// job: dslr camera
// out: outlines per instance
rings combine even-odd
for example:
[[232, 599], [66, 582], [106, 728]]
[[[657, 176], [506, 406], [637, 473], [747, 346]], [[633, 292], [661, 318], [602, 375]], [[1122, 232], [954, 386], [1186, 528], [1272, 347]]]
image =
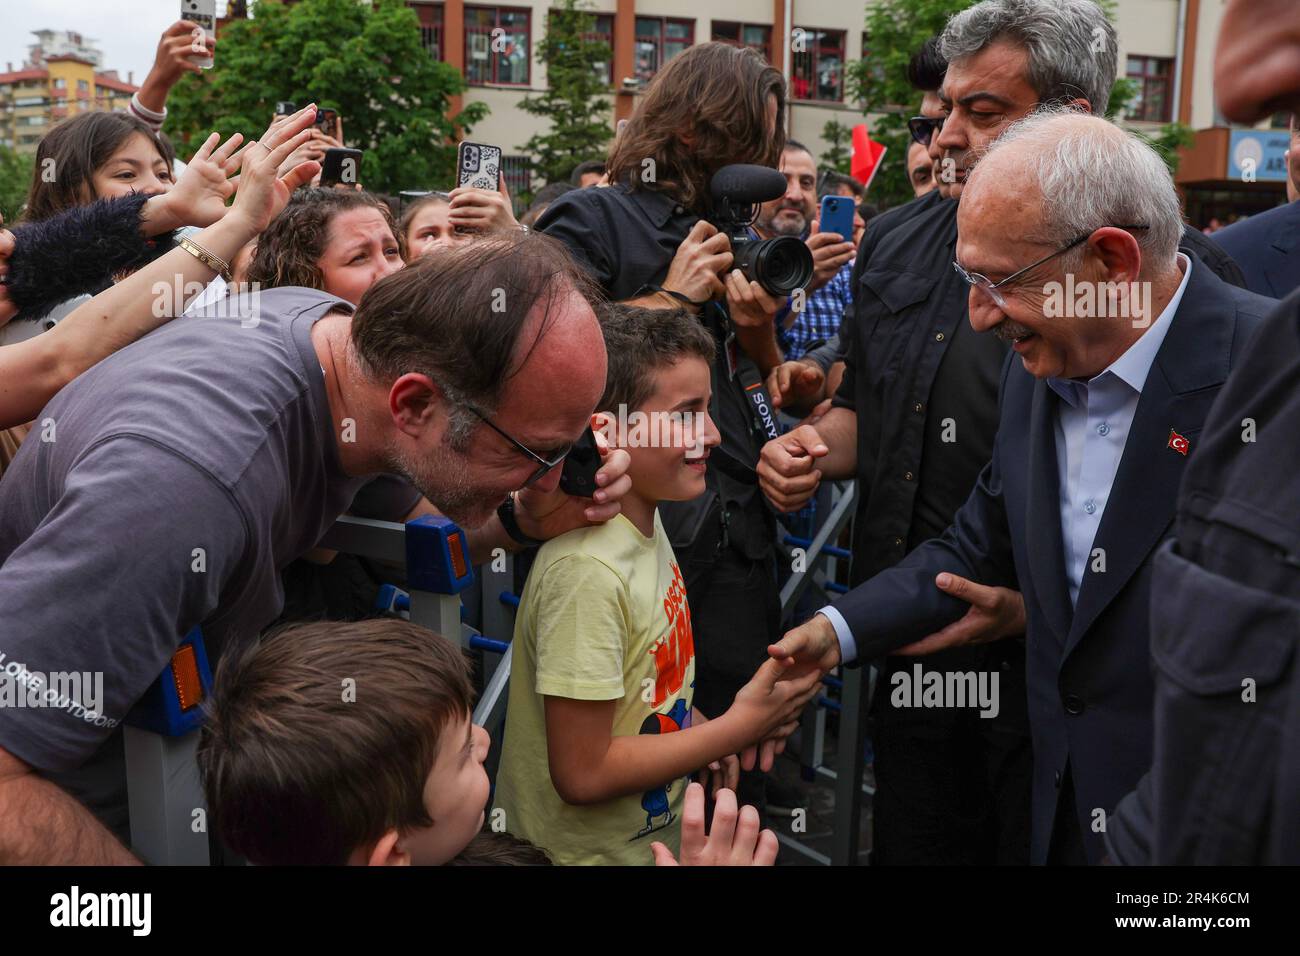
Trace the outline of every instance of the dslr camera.
[[749, 234], [749, 227], [757, 217], [759, 204], [780, 198], [787, 188], [783, 173], [768, 167], [746, 164], [733, 164], [721, 168], [710, 181], [711, 209], [708, 221], [720, 231], [728, 235], [733, 255], [733, 268], [739, 269], [746, 279], [759, 282], [766, 291], [775, 296], [788, 296], [807, 285], [813, 275], [814, 267], [812, 255], [803, 240], [789, 235], [757, 240]]

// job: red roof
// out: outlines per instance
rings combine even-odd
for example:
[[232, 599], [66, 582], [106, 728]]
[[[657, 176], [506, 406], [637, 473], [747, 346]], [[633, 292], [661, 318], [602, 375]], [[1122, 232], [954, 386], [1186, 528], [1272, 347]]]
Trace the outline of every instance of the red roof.
[[121, 80], [98, 72], [95, 76], [95, 84], [97, 86], [125, 93], [135, 93], [140, 87], [125, 82]]
[[0, 73], [0, 84], [10, 84], [35, 79], [45, 80], [48, 79], [48, 71], [43, 69], [27, 69], [23, 70], [5, 73]]

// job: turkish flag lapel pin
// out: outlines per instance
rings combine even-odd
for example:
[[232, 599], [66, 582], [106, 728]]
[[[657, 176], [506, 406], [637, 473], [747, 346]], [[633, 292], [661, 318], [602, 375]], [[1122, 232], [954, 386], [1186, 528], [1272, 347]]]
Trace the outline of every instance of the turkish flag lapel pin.
[[1189, 452], [1189, 440], [1185, 437], [1178, 433], [1175, 429], [1171, 428], [1167, 443], [1167, 447], [1174, 450], [1183, 456], [1187, 456]]

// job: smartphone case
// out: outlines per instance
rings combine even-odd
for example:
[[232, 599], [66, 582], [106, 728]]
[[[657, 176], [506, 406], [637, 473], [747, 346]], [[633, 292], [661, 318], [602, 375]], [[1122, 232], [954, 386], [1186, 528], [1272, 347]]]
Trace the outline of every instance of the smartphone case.
[[499, 147], [475, 143], [463, 142], [458, 150], [457, 186], [469, 186], [497, 192], [499, 184], [501, 151]]

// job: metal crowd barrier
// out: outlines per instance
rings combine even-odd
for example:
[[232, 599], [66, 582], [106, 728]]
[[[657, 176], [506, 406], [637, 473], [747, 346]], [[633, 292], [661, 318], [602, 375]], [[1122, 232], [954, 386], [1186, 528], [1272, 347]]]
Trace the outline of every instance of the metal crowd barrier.
[[[207, 865], [210, 861], [205, 804], [195, 759], [203, 702], [211, 691], [212, 677], [200, 631], [196, 627], [183, 641], [162, 674], [127, 717], [124, 736], [132, 849], [147, 863], [162, 865]], [[408, 591], [385, 585], [378, 597], [379, 609], [407, 615], [412, 621], [485, 653], [486, 685], [473, 717], [495, 737], [504, 712], [510, 665], [510, 645], [461, 623], [461, 594], [476, 581], [464, 532], [445, 516], [425, 516], [405, 524], [343, 516], [325, 534], [320, 546], [405, 567]], [[508, 637], [512, 634], [513, 566], [509, 554], [483, 567], [483, 587], [496, 598], [484, 603], [484, 621], [489, 633]]]
[[[841, 668], [841, 675], [824, 677], [825, 686], [841, 691], [838, 702], [823, 694], [816, 699], [816, 706], [805, 711], [801, 724], [801, 767], [805, 781], [821, 776], [834, 781], [834, 816], [829, 855], [817, 851], [788, 833], [777, 832], [779, 843], [821, 865], [857, 865], [859, 856], [862, 798], [872, 796], [875, 789], [864, 784], [866, 724], [873, 668]], [[848, 589], [836, 581], [839, 561], [851, 560], [851, 553], [835, 544], [854, 516], [858, 493], [856, 481], [834, 483], [819, 496], [818, 523], [811, 538], [785, 534], [782, 543], [793, 571], [781, 591], [782, 622], [790, 620], [802, 598], [813, 594], [819, 606], [831, 603]], [[838, 712], [837, 771], [824, 766], [826, 712]]]

